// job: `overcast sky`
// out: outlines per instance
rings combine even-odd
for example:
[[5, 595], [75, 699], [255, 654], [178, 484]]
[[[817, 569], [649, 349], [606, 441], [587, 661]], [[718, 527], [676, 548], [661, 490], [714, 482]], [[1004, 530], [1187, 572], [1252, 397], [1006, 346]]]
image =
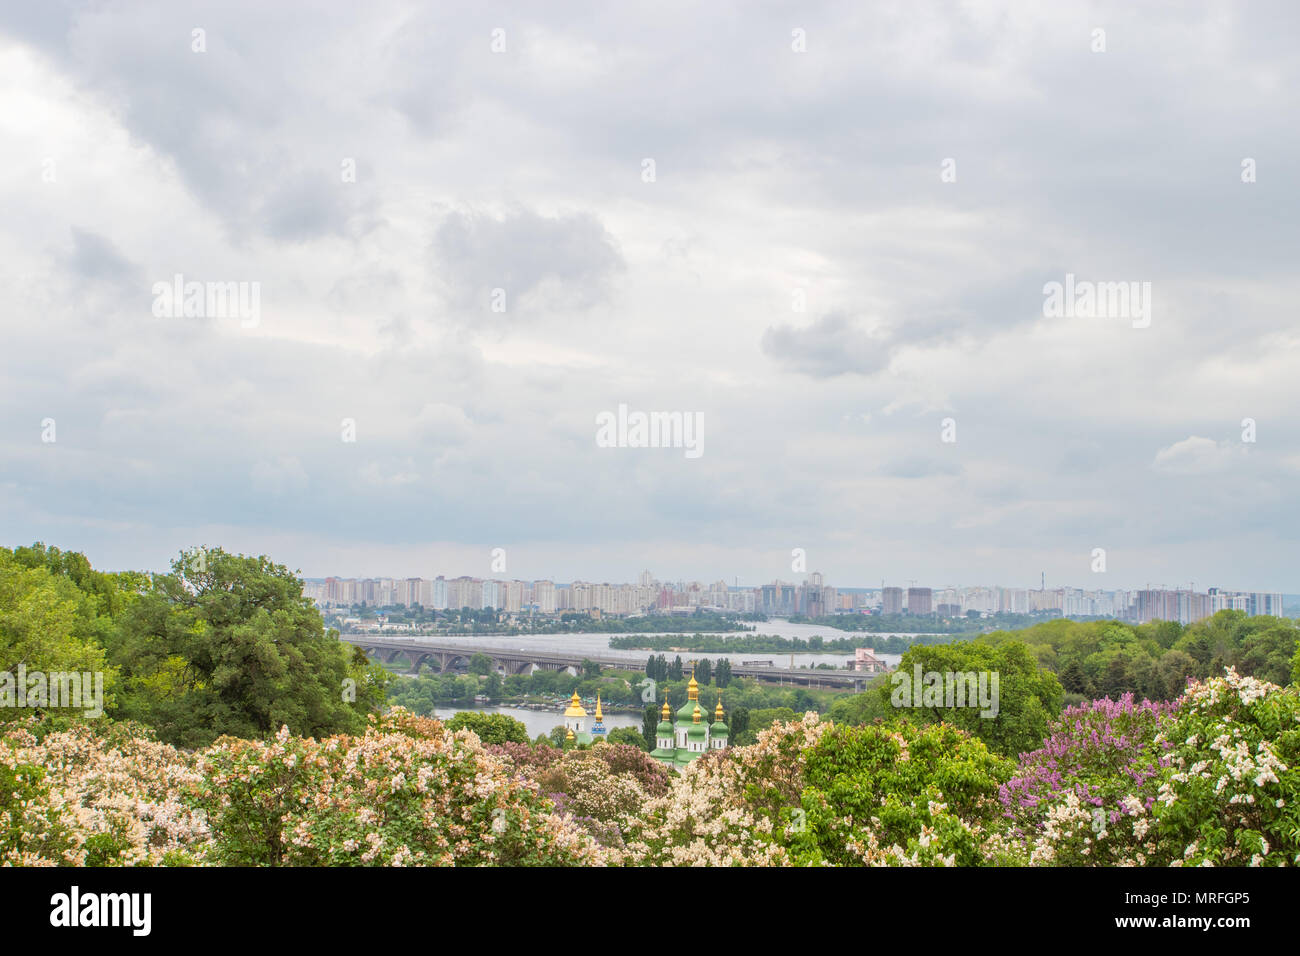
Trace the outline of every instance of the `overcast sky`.
[[[1053, 584], [1087, 587], [1213, 586], [1295, 591], [1300, 517], [1300, 323], [1296, 322], [1300, 140], [1295, 3], [809, 3], [436, 3], [221, 3], [55, 3], [7, 5], [0, 21], [0, 540], [11, 546], [38, 540], [85, 552], [98, 567], [162, 569], [179, 550], [201, 543], [270, 556], [308, 575], [490, 575], [490, 549], [506, 548], [507, 577], [629, 581], [644, 567], [665, 579], [792, 580], [791, 549], [837, 585]], [[1150, 327], [1119, 317], [1044, 317], [1044, 285], [1072, 273], [1081, 280], [1151, 282]], [[598, 447], [595, 417], [619, 407], [701, 415], [704, 450]], [[179, 274], [196, 281], [260, 283], [260, 319], [156, 317], [154, 286]], [[1093, 573], [1093, 548], [1105, 548], [1107, 572]]]

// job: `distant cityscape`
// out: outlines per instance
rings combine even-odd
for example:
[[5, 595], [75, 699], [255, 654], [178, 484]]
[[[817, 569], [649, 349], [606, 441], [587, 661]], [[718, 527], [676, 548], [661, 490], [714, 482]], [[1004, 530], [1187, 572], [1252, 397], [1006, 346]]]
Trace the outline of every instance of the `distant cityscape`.
[[825, 584], [822, 573], [812, 572], [800, 585], [779, 580], [755, 587], [693, 581], [663, 582], [647, 570], [641, 573], [636, 583], [611, 583], [504, 580], [469, 577], [343, 578], [307, 579], [303, 593], [322, 608], [415, 606], [433, 610], [496, 610], [509, 615], [553, 615], [576, 612], [596, 616], [630, 617], [651, 614], [690, 614], [696, 610], [784, 617], [795, 615], [816, 619], [837, 615], [902, 615], [945, 618], [1058, 612], [1062, 617], [1105, 617], [1136, 623], [1166, 620], [1189, 624], [1229, 608], [1255, 615], [1284, 616], [1283, 594], [1212, 587], [1203, 593], [1189, 589], [1091, 590], [1073, 587], [1012, 588], [999, 586], [839, 588]]

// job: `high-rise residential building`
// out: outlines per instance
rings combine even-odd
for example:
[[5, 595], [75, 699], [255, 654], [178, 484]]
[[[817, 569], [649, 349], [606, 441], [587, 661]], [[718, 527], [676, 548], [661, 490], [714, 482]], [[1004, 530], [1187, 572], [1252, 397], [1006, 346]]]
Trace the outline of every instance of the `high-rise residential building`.
[[1259, 615], [1284, 616], [1282, 593], [1250, 592], [1247, 612], [1253, 616]]
[[889, 615], [897, 615], [902, 613], [903, 603], [903, 589], [896, 587], [885, 587], [882, 591], [882, 614]]
[[448, 608], [459, 611], [464, 608], [479, 609], [484, 608], [483, 601], [482, 582], [466, 576], [460, 576], [448, 582]]
[[908, 614], [913, 615], [928, 615], [932, 613], [932, 590], [928, 588], [909, 588], [907, 594]]
[[517, 613], [523, 608], [526, 585], [521, 581], [515, 580], [504, 583], [504, 609], [510, 613]]
[[539, 612], [545, 614], [555, 613], [556, 607], [556, 588], [554, 582], [547, 580], [535, 581], [533, 586], [534, 596], [534, 601]]
[[1061, 609], [1063, 596], [1059, 589], [1047, 590], [1041, 589], [1027, 591], [1029, 613]]

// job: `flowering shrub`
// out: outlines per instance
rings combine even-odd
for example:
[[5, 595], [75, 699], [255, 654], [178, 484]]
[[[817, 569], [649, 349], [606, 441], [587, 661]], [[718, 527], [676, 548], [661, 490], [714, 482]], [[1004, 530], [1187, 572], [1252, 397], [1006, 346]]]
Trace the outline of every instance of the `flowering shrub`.
[[831, 726], [805, 754], [801, 805], [806, 818], [788, 833], [795, 861], [803, 864], [876, 865], [976, 865], [983, 862], [981, 848], [986, 830], [999, 821], [998, 788], [1013, 773], [1013, 762], [990, 752], [983, 742], [945, 723], [923, 726], [899, 723], [855, 727]]
[[320, 741], [293, 737], [283, 730], [267, 743], [222, 737], [199, 761], [205, 780], [197, 801], [210, 817], [216, 862], [240, 865], [591, 865], [603, 862], [597, 845], [564, 817], [554, 816], [533, 785], [510, 774], [507, 764], [489, 754], [471, 731], [448, 732], [438, 721], [415, 717], [399, 709], [375, 721], [361, 737], [335, 736]]
[[45, 734], [40, 743], [27, 727], [11, 726], [0, 741], [0, 851], [5, 861], [23, 865], [52, 864], [85, 866], [150, 865], [196, 862], [205, 850], [209, 835], [202, 817], [185, 804], [182, 793], [199, 779], [188, 755], [152, 739], [149, 730], [138, 725], [76, 723], [68, 729]]
[[1227, 670], [1225, 678], [1212, 678], [1189, 687], [1174, 721], [1160, 736], [1171, 744], [1170, 766], [1163, 774], [1153, 811], [1158, 830], [1160, 861], [1172, 865], [1294, 865], [1300, 863], [1300, 689], [1284, 688]]
[[811, 714], [764, 729], [754, 745], [706, 753], [677, 776], [634, 747], [604, 743], [570, 752], [511, 742], [486, 748], [475, 733], [395, 709], [361, 734], [312, 739], [281, 732], [265, 742], [226, 737], [194, 755], [179, 751], [132, 724], [33, 721], [0, 725], [0, 864], [21, 865], [981, 865], [1284, 865], [1300, 863], [1300, 688], [1283, 688], [1229, 672], [1194, 685], [1174, 704], [1101, 700], [1066, 710], [1039, 749], [1022, 755], [1018, 766], [951, 724], [904, 722], [846, 728]]
[[754, 745], [707, 753], [689, 764], [667, 794], [648, 802], [640, 816], [628, 821], [626, 863], [645, 865], [684, 865], [719, 866], [788, 865], [791, 861], [784, 839], [784, 828], [792, 821], [792, 810], [799, 807], [805, 750], [815, 744], [830, 725], [820, 723], [816, 714], [809, 712], [801, 721], [778, 723], [760, 732]]
[[501, 744], [494, 744], [487, 747], [488, 752], [498, 757], [506, 759], [521, 775], [530, 777], [561, 759], [563, 751], [546, 744], [533, 745], [508, 742]]
[[1151, 824], [1150, 812], [1158, 791], [1161, 767], [1169, 765], [1168, 743], [1156, 743], [1159, 730], [1178, 706], [1177, 702], [1135, 702], [1131, 693], [1114, 702], [1108, 698], [1069, 708], [1051, 725], [1051, 733], [1040, 749], [1023, 755], [1016, 775], [999, 790], [1005, 816], [1013, 824], [1010, 835], [1029, 851], [1023, 862], [1080, 865], [1141, 863], [1155, 846], [1145, 839]]
[[537, 783], [542, 794], [550, 798], [559, 812], [574, 814], [574, 822], [583, 827], [605, 846], [622, 847], [622, 822], [627, 815], [639, 813], [649, 796], [662, 796], [669, 788], [669, 771], [638, 747], [601, 741], [589, 749], [563, 752], [544, 745], [533, 747], [511, 744], [488, 748], [509, 760], [516, 772]]
[[58, 793], [52, 794], [43, 769], [22, 744], [35, 742], [28, 733], [26, 741], [12, 732], [0, 739], [0, 864], [8, 866], [32, 866], [77, 865], [84, 859], [75, 829], [75, 820]]
[[582, 826], [604, 846], [622, 847], [622, 825], [627, 817], [639, 813], [647, 798], [645, 791], [632, 775], [612, 773], [607, 763], [589, 752], [567, 753], [565, 759], [540, 775], [538, 785], [553, 801], [558, 811], [573, 815], [575, 824]]
[[614, 744], [600, 741], [588, 752], [606, 764], [612, 774], [631, 776], [648, 796], [662, 796], [668, 791], [674, 773], [638, 747], [626, 744]]

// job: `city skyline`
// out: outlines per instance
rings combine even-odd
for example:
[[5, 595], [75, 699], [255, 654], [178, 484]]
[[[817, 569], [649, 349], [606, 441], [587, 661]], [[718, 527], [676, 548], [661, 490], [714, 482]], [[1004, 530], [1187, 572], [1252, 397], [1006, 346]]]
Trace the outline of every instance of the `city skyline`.
[[1143, 623], [1155, 619], [1192, 623], [1227, 609], [1255, 615], [1285, 616], [1284, 593], [1210, 587], [1204, 592], [1181, 588], [1087, 589], [1067, 585], [1035, 589], [985, 585], [932, 587], [916, 585], [869, 588], [829, 585], [821, 573], [812, 571], [801, 583], [779, 580], [751, 587], [723, 581], [661, 581], [646, 569], [635, 582], [528, 580], [472, 577], [338, 578], [308, 579], [303, 593], [323, 608], [404, 606], [453, 611], [465, 608], [550, 615], [572, 611], [628, 616], [699, 609], [742, 614], [758, 612], [772, 617], [799, 615], [819, 619], [841, 615], [867, 614], [953, 617], [1004, 613], [1029, 614], [1055, 611], [1065, 617], [1111, 617]]
[[[1078, 582], [1048, 584], [1042, 579], [1039, 587], [995, 582], [929, 584], [915, 583], [916, 588], [924, 587], [936, 592], [949, 588], [965, 589], [978, 588], [1003, 588], [1030, 591], [1049, 591], [1066, 588], [1089, 591], [1186, 590], [1204, 593], [1211, 587], [1221, 590], [1264, 593], [1265, 590], [1214, 584], [1197, 589], [1194, 582], [1147, 581], [1139, 585], [1113, 585], [1094, 584], [1086, 587]], [[580, 583], [617, 585], [630, 584], [641, 575], [624, 578], [605, 576], [554, 576], [452, 573], [448, 571], [429, 577], [411, 574], [317, 575], [301, 574], [304, 581], [321, 582], [332, 578], [342, 580], [422, 580], [466, 578], [481, 580], [549, 581], [558, 586]], [[654, 579], [664, 585], [697, 584], [721, 582], [734, 589], [755, 589], [775, 582], [798, 583], [799, 574], [789, 573], [784, 577], [777, 575], [766, 581], [748, 581], [714, 575], [699, 577], [681, 575]], [[890, 588], [899, 588], [905, 593], [909, 588], [908, 584], [893, 584], [887, 576], [882, 584], [835, 584], [840, 590], [877, 592]], [[1300, 592], [1293, 592], [1284, 589], [1275, 593], [1300, 596]], [[824, 578], [828, 577], [820, 571], [813, 571]], [[1277, 589], [1265, 589], [1271, 593]]]

